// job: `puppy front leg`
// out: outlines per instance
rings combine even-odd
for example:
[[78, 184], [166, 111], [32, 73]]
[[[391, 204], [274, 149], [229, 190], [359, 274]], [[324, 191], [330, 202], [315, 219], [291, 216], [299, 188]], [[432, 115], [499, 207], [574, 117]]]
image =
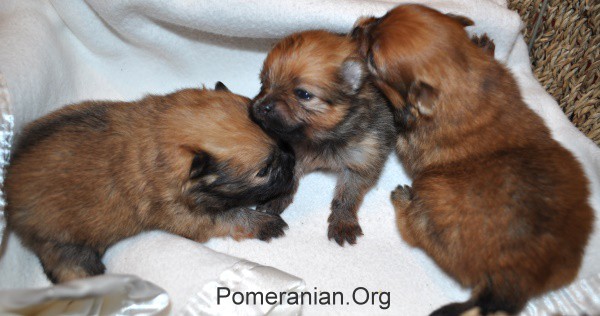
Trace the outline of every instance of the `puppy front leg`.
[[336, 186], [335, 196], [331, 204], [331, 213], [328, 220], [329, 224], [328, 233], [328, 238], [333, 239], [342, 247], [346, 241], [350, 244], [356, 244], [356, 237], [364, 235], [358, 222], [357, 215], [358, 209], [362, 201], [367, 190], [374, 185], [375, 179], [365, 177], [352, 171], [346, 170], [341, 175]]
[[191, 213], [184, 209], [170, 220], [164, 219], [155, 227], [199, 242], [205, 242], [211, 238], [218, 237], [230, 236], [237, 240], [252, 238], [256, 238], [266, 241], [284, 235], [284, 231], [288, 226], [280, 216], [250, 209], [251, 208], [236, 208], [228, 210], [214, 213], [198, 212], [200, 213]]
[[412, 213], [410, 209], [413, 205], [412, 204], [413, 195], [411, 186], [406, 185], [399, 185], [391, 194], [391, 200], [395, 210], [396, 214], [397, 225], [403, 239], [410, 245], [414, 247], [418, 245], [417, 244], [409, 222], [410, 221], [409, 214]]
[[252, 238], [256, 238], [265, 241], [285, 235], [284, 230], [289, 227], [279, 215], [253, 210], [249, 208], [238, 208], [220, 214], [216, 222], [219, 227], [219, 230], [227, 232], [232, 237], [237, 240]]
[[407, 185], [398, 185], [391, 195], [392, 203], [396, 212], [396, 223], [404, 241], [414, 247], [422, 247], [426, 244], [421, 242], [427, 240], [429, 233], [428, 232], [429, 220], [425, 212], [422, 212], [419, 205], [414, 203], [414, 193], [412, 188]]

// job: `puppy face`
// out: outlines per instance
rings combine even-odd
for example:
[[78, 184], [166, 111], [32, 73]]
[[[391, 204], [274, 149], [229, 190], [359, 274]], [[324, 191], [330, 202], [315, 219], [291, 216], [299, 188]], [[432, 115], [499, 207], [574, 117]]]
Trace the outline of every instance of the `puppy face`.
[[188, 193], [192, 204], [201, 206], [209, 211], [220, 211], [237, 207], [249, 206], [266, 202], [281, 195], [291, 193], [293, 181], [294, 155], [290, 148], [276, 146], [271, 150], [270, 154], [255, 167], [248, 172], [240, 174], [233, 171], [231, 161], [219, 161], [206, 152], [196, 153], [191, 161]]
[[288, 141], [297, 141], [305, 138], [316, 140], [326, 137], [346, 116], [351, 109], [350, 99], [356, 94], [363, 83], [366, 72], [363, 62], [355, 57], [356, 45], [350, 38], [323, 31], [308, 31], [291, 35], [276, 44], [267, 57], [260, 75], [262, 86], [260, 92], [253, 101], [251, 113], [256, 122], [271, 134]]
[[406, 109], [409, 105], [413, 107], [413, 115], [426, 117], [433, 114], [436, 97], [445, 84], [456, 84], [448, 81], [447, 78], [454, 78], [457, 70], [469, 67], [464, 49], [471, 47], [463, 27], [474, 24], [468, 18], [452, 15], [445, 15], [421, 5], [403, 5], [392, 10], [380, 18], [367, 17], [358, 21], [352, 35], [358, 40], [360, 54], [367, 62], [368, 71], [374, 76], [375, 82], [396, 109]]
[[283, 143], [278, 143], [267, 135], [250, 120], [248, 113], [249, 99], [229, 92], [225, 86], [219, 83], [214, 91], [206, 90], [192, 90], [180, 92], [172, 99], [175, 104], [168, 115], [169, 123], [165, 128], [167, 138], [177, 139], [180, 175], [185, 183], [184, 190], [188, 196], [190, 205], [200, 205], [216, 211], [236, 207], [246, 206], [262, 203], [292, 190], [295, 160], [293, 151]]

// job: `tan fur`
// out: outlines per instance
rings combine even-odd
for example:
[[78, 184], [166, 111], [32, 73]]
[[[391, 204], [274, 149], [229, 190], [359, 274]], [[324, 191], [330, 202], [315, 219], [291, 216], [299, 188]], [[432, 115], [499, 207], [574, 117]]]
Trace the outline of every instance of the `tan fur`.
[[473, 288], [473, 299], [463, 304], [451, 304], [436, 311], [433, 315], [456, 315], [477, 305], [483, 314], [500, 310], [512, 313], [518, 312], [531, 297], [568, 284], [576, 276], [592, 226], [594, 215], [588, 203], [589, 192], [583, 170], [573, 155], [552, 139], [549, 131], [540, 118], [532, 112], [522, 100], [516, 83], [509, 71], [493, 59], [493, 46], [487, 38], [472, 44], [463, 28], [462, 19], [456, 19], [419, 5], [405, 5], [396, 8], [380, 19], [365, 19], [353, 33], [361, 40], [363, 56], [370, 61], [369, 69], [376, 78], [376, 82], [394, 106], [406, 130], [398, 137], [397, 152], [413, 180], [412, 187], [398, 187], [391, 195], [402, 237], [410, 244], [422, 248], [449, 274], [465, 286]]
[[303, 111], [301, 107], [292, 103], [285, 110], [291, 119], [310, 123], [308, 135], [318, 137], [332, 129], [343, 120], [349, 106], [345, 104], [333, 107], [326, 103], [335, 97], [330, 94], [336, 87], [338, 80], [337, 74], [341, 64], [355, 53], [355, 45], [345, 37], [322, 31], [309, 31], [295, 34], [285, 38], [274, 46], [265, 60], [265, 69], [262, 76], [263, 88], [260, 94], [277, 94], [281, 99], [294, 100], [293, 89], [299, 87], [312, 92], [317, 97], [308, 103], [308, 107], [314, 112]]
[[[366, 66], [358, 57], [356, 43], [347, 36], [316, 30], [293, 34], [281, 40], [268, 54], [261, 73], [262, 89], [253, 102], [252, 112], [255, 118], [267, 131], [291, 144], [298, 158], [296, 179], [315, 170], [331, 171], [339, 175], [329, 223], [328, 237], [343, 245], [345, 241], [353, 245], [362, 233], [357, 217], [358, 209], [364, 195], [375, 183], [392, 146], [394, 130], [392, 115], [384, 100], [367, 77]], [[279, 214], [292, 202], [292, 196], [270, 202], [259, 208]], [[298, 88], [308, 92], [313, 96], [307, 100], [296, 96]]]
[[[180, 139], [180, 145], [193, 150], [200, 149], [210, 152], [219, 160], [229, 160], [242, 175], [257, 167], [256, 162], [265, 160], [270, 153], [270, 147], [275, 145], [274, 141], [258, 128], [248, 119], [246, 98], [240, 96], [223, 93], [214, 94], [207, 101], [207, 92], [203, 95], [194, 90], [183, 90], [176, 94], [174, 102], [180, 105], [168, 108], [164, 116], [164, 122], [160, 126], [164, 140], [168, 142], [173, 139]], [[202, 113], [202, 123], [198, 123], [197, 103], [204, 103]], [[230, 103], [238, 109], [223, 110], [230, 107]], [[189, 127], [182, 130], [182, 126]], [[232, 103], [232, 98], [237, 99]]]
[[[11, 160], [5, 184], [8, 224], [39, 257], [50, 279], [57, 283], [79, 277], [101, 273], [104, 268], [99, 260], [106, 248], [117, 241], [145, 230], [160, 229], [202, 242], [216, 235], [267, 239], [281, 235], [286, 224], [277, 216], [236, 208], [260, 202], [260, 198], [246, 196], [245, 191], [275, 185], [270, 197], [286, 192], [292, 179], [293, 161], [290, 166], [273, 168], [272, 172], [288, 172], [288, 178], [272, 184], [272, 176], [256, 177], [270, 158], [279, 155], [277, 144], [249, 120], [247, 110], [249, 99], [224, 91], [188, 89], [164, 96], [149, 96], [137, 102], [87, 102], [63, 108], [32, 123], [25, 130]], [[206, 159], [197, 176], [192, 177], [195, 156]], [[224, 181], [232, 185], [209, 189]], [[238, 196], [248, 201], [237, 202]]]

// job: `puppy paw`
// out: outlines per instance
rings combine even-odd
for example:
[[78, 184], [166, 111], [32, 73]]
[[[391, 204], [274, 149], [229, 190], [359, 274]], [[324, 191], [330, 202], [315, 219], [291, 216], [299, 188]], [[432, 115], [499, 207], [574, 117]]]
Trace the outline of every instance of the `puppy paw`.
[[334, 239], [340, 246], [344, 246], [345, 241], [346, 242], [351, 245], [356, 244], [356, 238], [363, 235], [362, 230], [358, 222], [341, 221], [334, 221], [329, 224], [328, 231], [328, 240]]
[[287, 223], [278, 215], [274, 215], [262, 213], [269, 217], [262, 221], [257, 228], [256, 238], [265, 241], [269, 241], [273, 238], [277, 238], [285, 235], [284, 230], [288, 228]]
[[477, 46], [479, 47], [486, 53], [493, 57], [494, 55], [495, 49], [495, 45], [492, 39], [489, 38], [487, 34], [484, 34], [480, 36], [476, 36], [471, 37], [471, 41]]
[[413, 196], [411, 187], [407, 185], [398, 185], [395, 190], [393, 190], [391, 194], [391, 198], [392, 202], [396, 208], [406, 208], [412, 199]]

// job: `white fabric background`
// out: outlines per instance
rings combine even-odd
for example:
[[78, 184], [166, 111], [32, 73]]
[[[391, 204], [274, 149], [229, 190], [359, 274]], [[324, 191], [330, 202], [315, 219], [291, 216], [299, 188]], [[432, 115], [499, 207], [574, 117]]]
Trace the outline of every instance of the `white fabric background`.
[[[259, 90], [258, 74], [267, 51], [277, 39], [294, 31], [315, 28], [344, 32], [349, 30], [357, 17], [367, 14], [380, 15], [401, 1], [315, 0], [282, 1], [278, 0], [249, 1], [237, 0], [125, 0], [121, 1], [5, 0], [0, 3], [0, 71], [5, 75], [14, 108], [16, 131], [27, 122], [67, 103], [93, 98], [132, 100], [149, 93], [166, 93], [179, 88], [213, 84], [218, 80], [223, 81], [232, 91], [253, 97]], [[389, 193], [396, 185], [409, 182], [396, 158], [391, 157], [377, 186], [367, 196], [358, 215], [365, 235], [356, 246], [342, 248], [326, 239], [327, 219], [335, 181], [331, 176], [319, 173], [312, 174], [303, 179], [295, 202], [283, 215], [290, 227], [285, 237], [268, 243], [252, 240], [239, 243], [229, 239], [214, 240], [206, 244], [212, 249], [286, 271], [305, 280], [308, 289], [344, 292], [347, 298], [359, 286], [375, 291], [391, 291], [391, 308], [384, 311], [375, 306], [306, 306], [304, 312], [308, 313], [423, 315], [448, 302], [466, 299], [469, 293], [442, 273], [422, 251], [410, 248], [402, 241], [396, 228]], [[508, 10], [504, 0], [440, 0], [423, 2], [443, 11], [466, 15], [477, 23], [467, 30], [474, 33], [487, 32], [497, 44], [496, 57], [510, 67], [519, 82], [526, 102], [542, 117], [553, 132], [553, 136], [581, 160], [589, 178], [593, 195], [590, 200], [597, 214], [600, 208], [600, 149], [570, 124], [557, 105], [531, 75], [525, 44], [519, 34], [521, 24], [517, 14]], [[8, 250], [0, 262], [0, 287], [47, 285], [36, 258], [20, 246], [15, 238], [10, 238]], [[595, 232], [589, 244], [580, 277], [591, 277], [600, 272], [600, 236], [598, 214]]]

